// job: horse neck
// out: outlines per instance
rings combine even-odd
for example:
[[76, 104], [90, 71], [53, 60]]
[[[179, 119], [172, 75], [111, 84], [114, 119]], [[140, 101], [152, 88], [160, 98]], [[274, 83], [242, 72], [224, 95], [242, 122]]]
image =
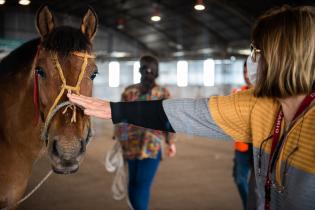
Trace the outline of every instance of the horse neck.
[[34, 78], [32, 68], [32, 62], [19, 72], [18, 72], [13, 75], [9, 76], [2, 82], [0, 90], [2, 97], [1, 108], [3, 113], [4, 119], [1, 125], [2, 133], [5, 133], [4, 140], [8, 143], [18, 149], [20, 153], [32, 159], [36, 158], [42, 146], [42, 143], [39, 138], [40, 134], [40, 125], [34, 126], [33, 124], [34, 116], [33, 93], [33, 80]]

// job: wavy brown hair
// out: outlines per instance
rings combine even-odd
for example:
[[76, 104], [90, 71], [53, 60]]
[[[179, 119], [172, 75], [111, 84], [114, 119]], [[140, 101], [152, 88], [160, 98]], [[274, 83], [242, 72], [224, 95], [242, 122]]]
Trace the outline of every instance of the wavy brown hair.
[[257, 49], [261, 49], [260, 56], [259, 66], [257, 74], [257, 81], [254, 90], [255, 96], [260, 97], [286, 98], [291, 96], [310, 93], [315, 88], [315, 7], [310, 6], [298, 7], [283, 6], [283, 7], [269, 11], [259, 18], [253, 29], [252, 36], [253, 43]]

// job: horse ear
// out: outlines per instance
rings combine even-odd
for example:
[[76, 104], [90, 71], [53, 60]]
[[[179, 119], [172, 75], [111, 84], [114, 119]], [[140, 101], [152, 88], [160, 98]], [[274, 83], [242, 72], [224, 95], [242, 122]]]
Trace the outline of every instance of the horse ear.
[[85, 15], [84, 15], [81, 26], [81, 30], [84, 35], [90, 40], [92, 40], [94, 37], [96, 33], [98, 23], [98, 19], [96, 14], [94, 10], [91, 8], [89, 8]]
[[52, 14], [46, 5], [44, 5], [37, 11], [36, 18], [36, 25], [37, 29], [40, 34], [42, 38], [49, 34], [54, 28], [55, 24], [54, 23], [54, 19]]

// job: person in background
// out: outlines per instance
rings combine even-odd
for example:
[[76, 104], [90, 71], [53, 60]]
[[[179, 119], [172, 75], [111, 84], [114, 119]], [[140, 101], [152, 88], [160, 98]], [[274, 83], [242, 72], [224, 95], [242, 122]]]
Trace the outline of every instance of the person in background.
[[[242, 202], [244, 210], [254, 210], [256, 205], [255, 198], [255, 178], [252, 173], [253, 165], [253, 151], [252, 144], [241, 141], [235, 141], [234, 145], [235, 149], [234, 161], [233, 170], [233, 175], [234, 181], [238, 189]], [[243, 75], [245, 83], [241, 88], [236, 88], [232, 90], [232, 93], [236, 93], [240, 91], [244, 91], [249, 89], [252, 85], [250, 81], [247, 69], [246, 62], [245, 60], [243, 68]], [[253, 191], [254, 192], [250, 192], [250, 190]], [[251, 193], [251, 195], [248, 194]]]
[[[123, 123], [115, 125], [114, 134], [114, 138], [118, 140], [122, 147], [124, 159], [127, 161], [129, 175], [128, 188], [129, 200], [134, 210], [147, 210], [150, 197], [150, 189], [161, 159], [163, 141], [165, 141], [167, 146], [166, 152], [168, 156], [173, 157], [176, 153], [176, 148], [174, 142], [174, 135], [166, 132], [149, 129]], [[124, 102], [136, 101], [159, 100], [166, 99], [170, 97], [169, 91], [167, 89], [157, 85], [155, 81], [159, 74], [159, 68], [158, 61], [155, 57], [149, 56], [144, 56], [140, 58], [140, 66], [141, 82], [127, 87], [122, 94], [121, 99]]]

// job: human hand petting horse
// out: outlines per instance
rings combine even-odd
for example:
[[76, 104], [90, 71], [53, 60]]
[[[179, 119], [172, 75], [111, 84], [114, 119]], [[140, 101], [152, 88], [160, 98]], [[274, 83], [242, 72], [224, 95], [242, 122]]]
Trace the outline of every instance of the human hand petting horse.
[[80, 95], [68, 93], [67, 95], [70, 101], [80, 106], [84, 109], [84, 114], [104, 119], [111, 119], [111, 111], [110, 102], [108, 101], [96, 98]]
[[[42, 6], [38, 11], [36, 17], [36, 27], [41, 37], [25, 43], [0, 61], [0, 114], [1, 118], [0, 129], [0, 209], [6, 207], [13, 210], [23, 195], [31, 174], [33, 164], [40, 155], [42, 150], [45, 146], [50, 158], [53, 171], [60, 174], [67, 174], [76, 172], [79, 168], [79, 163], [82, 159], [89, 139], [91, 128], [90, 117], [86, 116], [80, 108], [70, 103], [65, 94], [70, 91], [88, 96], [92, 96], [92, 81], [97, 73], [97, 69], [92, 52], [92, 40], [96, 33], [97, 25], [97, 17], [93, 9], [88, 9], [82, 20], [80, 28], [74, 28], [67, 26], [56, 27], [53, 15], [47, 6]], [[33, 124], [34, 116], [37, 123]]]

